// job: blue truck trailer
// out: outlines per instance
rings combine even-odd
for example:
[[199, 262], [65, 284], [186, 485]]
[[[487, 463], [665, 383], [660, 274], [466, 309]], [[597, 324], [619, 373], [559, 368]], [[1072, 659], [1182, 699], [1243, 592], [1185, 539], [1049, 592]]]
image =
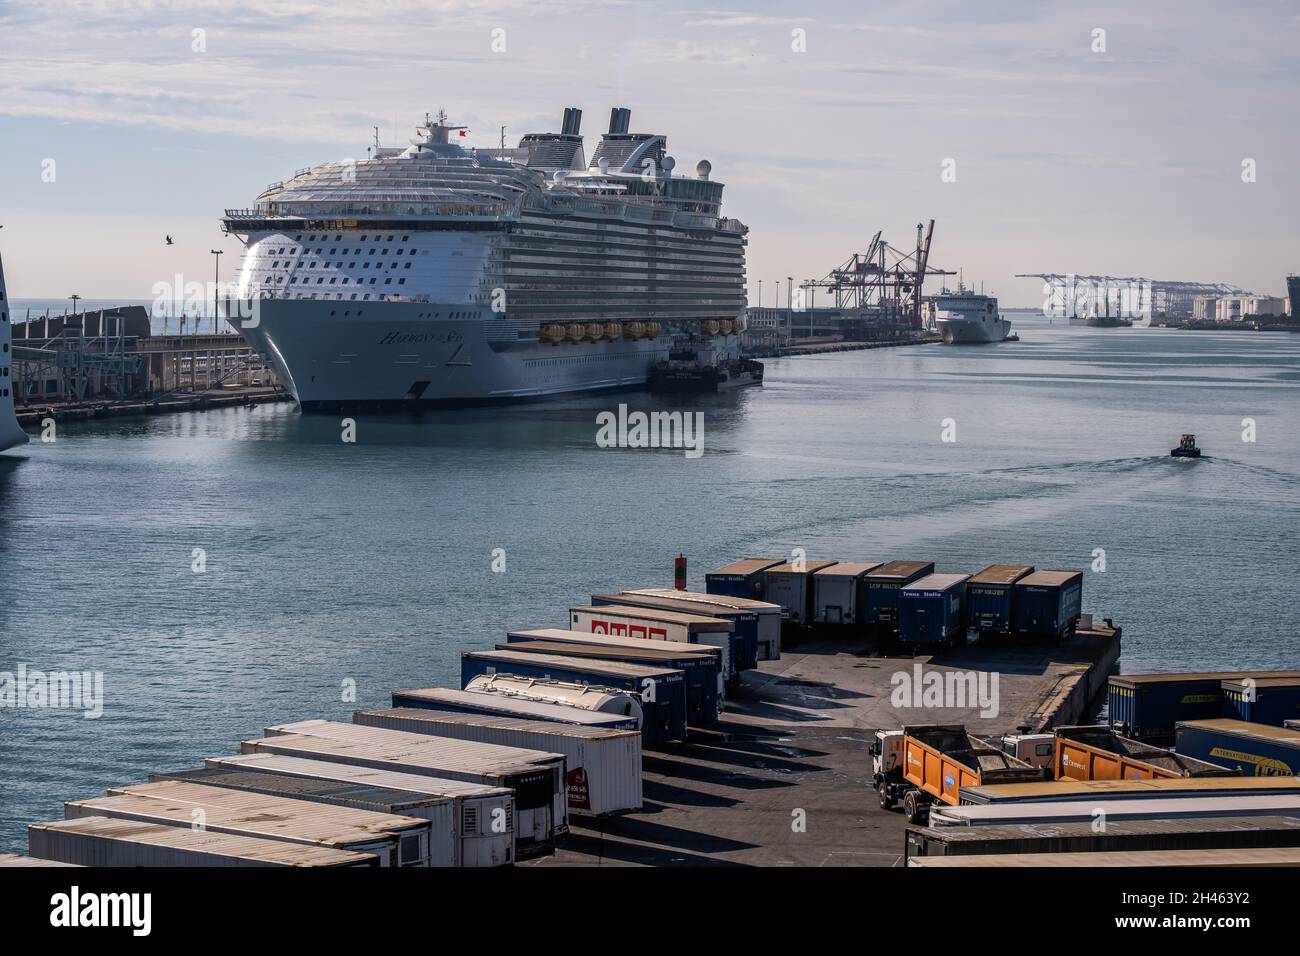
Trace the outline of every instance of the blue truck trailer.
[[782, 559], [762, 558], [747, 558], [732, 563], [706, 574], [706, 593], [759, 600], [766, 600], [764, 593], [764, 575], [767, 570], [783, 563]]
[[934, 563], [900, 560], [886, 563], [867, 574], [865, 578], [865, 603], [863, 622], [876, 628], [891, 631], [898, 630], [899, 592], [901, 588], [934, 572]]
[[1083, 574], [1079, 571], [1044, 570], [1034, 572], [1019, 579], [1013, 587], [1012, 608], [1012, 633], [1018, 638], [1045, 638], [1060, 640], [1070, 636], [1081, 614]]
[[687, 644], [673, 641], [652, 641], [548, 628], [508, 632], [506, 644], [497, 644], [497, 650], [513, 650], [527, 653], [609, 660], [682, 670], [686, 683], [688, 721], [691, 725], [717, 723], [725, 700], [719, 648], [708, 645]]
[[966, 634], [965, 593], [969, 576], [960, 574], [930, 574], [901, 588], [898, 593], [899, 640], [906, 644], [950, 645], [963, 642]]
[[1212, 720], [1178, 722], [1176, 730], [1176, 750], [1181, 754], [1195, 757], [1232, 769], [1239, 769], [1244, 775], [1289, 777], [1300, 776], [1300, 731], [1230, 719], [1221, 718]]
[[971, 577], [966, 588], [967, 627], [981, 636], [997, 637], [1008, 636], [1012, 633], [1013, 621], [1012, 607], [1016, 583], [1035, 571], [1032, 565], [994, 564], [983, 569]]
[[1222, 681], [1250, 677], [1257, 681], [1277, 678], [1300, 679], [1300, 671], [1233, 671], [1229, 672], [1187, 672], [1123, 675], [1111, 675], [1108, 684], [1108, 713], [1111, 726], [1118, 735], [1162, 746], [1173, 746], [1176, 726], [1179, 722], [1209, 720], [1223, 717]]
[[1276, 678], [1246, 678], [1228, 679], [1221, 683], [1223, 702], [1222, 717], [1278, 727], [1285, 725], [1288, 720], [1300, 719], [1300, 679]]
[[506, 650], [461, 652], [462, 685], [466, 685], [475, 677], [500, 673], [616, 688], [635, 693], [640, 697], [643, 714], [642, 734], [645, 745], [652, 746], [685, 739], [687, 732], [686, 684], [682, 671], [663, 667], [650, 667], [613, 661], [535, 654]]
[[[707, 601], [708, 594], [689, 599], [663, 592], [647, 589], [625, 591], [614, 594], [592, 594], [592, 606], [622, 606], [671, 611], [686, 614], [715, 617], [732, 622], [733, 646], [732, 655], [737, 673], [756, 668], [758, 663], [759, 631], [759, 614], [753, 610], [744, 610]], [[719, 600], [728, 600], [720, 595]]]

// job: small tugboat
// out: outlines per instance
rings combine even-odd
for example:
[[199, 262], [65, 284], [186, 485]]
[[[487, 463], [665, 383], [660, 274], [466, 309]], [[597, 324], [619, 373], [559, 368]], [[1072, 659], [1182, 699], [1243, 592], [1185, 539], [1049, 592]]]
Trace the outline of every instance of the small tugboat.
[[1179, 446], [1171, 449], [1170, 456], [1178, 458], [1201, 458], [1201, 450], [1197, 447], [1196, 442], [1195, 435], [1191, 434], [1183, 434], [1180, 438]]
[[762, 385], [764, 366], [760, 361], [738, 357], [713, 356], [708, 349], [681, 348], [670, 351], [669, 358], [652, 366], [648, 378], [649, 391], [656, 393], [716, 393], [750, 385]]

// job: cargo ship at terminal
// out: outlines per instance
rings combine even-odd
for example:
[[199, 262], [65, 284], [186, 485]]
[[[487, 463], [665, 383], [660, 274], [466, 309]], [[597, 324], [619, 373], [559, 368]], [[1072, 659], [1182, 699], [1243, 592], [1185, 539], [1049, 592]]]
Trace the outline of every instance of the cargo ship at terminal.
[[744, 306], [746, 225], [722, 214], [723, 184], [712, 180], [709, 161], [700, 160], [693, 176], [678, 175], [664, 135], [630, 132], [630, 110], [617, 107], [589, 162], [584, 154], [580, 109], [565, 109], [561, 132], [526, 134], [515, 149], [468, 149], [458, 143], [466, 128], [449, 124], [443, 112], [422, 126], [406, 148], [380, 148], [366, 161], [321, 163], [268, 186], [249, 209], [227, 209], [222, 224], [245, 243], [236, 303], [227, 302], [229, 312], [253, 317], [231, 323], [274, 364], [304, 410], [399, 409], [428, 404], [489, 402], [644, 386], [653, 365], [668, 358], [676, 337], [700, 339], [723, 355], [738, 353]]

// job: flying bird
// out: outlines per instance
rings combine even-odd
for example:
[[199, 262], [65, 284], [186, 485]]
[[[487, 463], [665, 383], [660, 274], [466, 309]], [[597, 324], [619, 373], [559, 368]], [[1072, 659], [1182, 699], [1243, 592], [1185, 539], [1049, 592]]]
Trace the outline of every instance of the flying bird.
[[166, 245], [170, 246], [174, 244], [173, 236], [169, 235], [165, 235], [165, 241]]

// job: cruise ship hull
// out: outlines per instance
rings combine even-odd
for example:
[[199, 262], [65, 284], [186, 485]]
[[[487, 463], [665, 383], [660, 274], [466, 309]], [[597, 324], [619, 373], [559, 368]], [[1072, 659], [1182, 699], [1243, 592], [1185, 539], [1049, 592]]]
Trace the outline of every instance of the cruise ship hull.
[[234, 323], [244, 337], [270, 359], [304, 411], [370, 410], [383, 411], [517, 401], [589, 391], [630, 389], [644, 386], [651, 366], [668, 355], [669, 339], [624, 339], [548, 344], [504, 317], [464, 320], [431, 319], [428, 312], [454, 312], [454, 306], [409, 302], [367, 302], [358, 309], [357, 303], [319, 300], [261, 300], [254, 320]]
[[953, 318], [940, 318], [936, 324], [944, 342], [948, 344], [986, 344], [1004, 341], [1010, 332], [1011, 325], [1009, 321], [999, 318], [986, 319], [982, 318], [963, 319]]

